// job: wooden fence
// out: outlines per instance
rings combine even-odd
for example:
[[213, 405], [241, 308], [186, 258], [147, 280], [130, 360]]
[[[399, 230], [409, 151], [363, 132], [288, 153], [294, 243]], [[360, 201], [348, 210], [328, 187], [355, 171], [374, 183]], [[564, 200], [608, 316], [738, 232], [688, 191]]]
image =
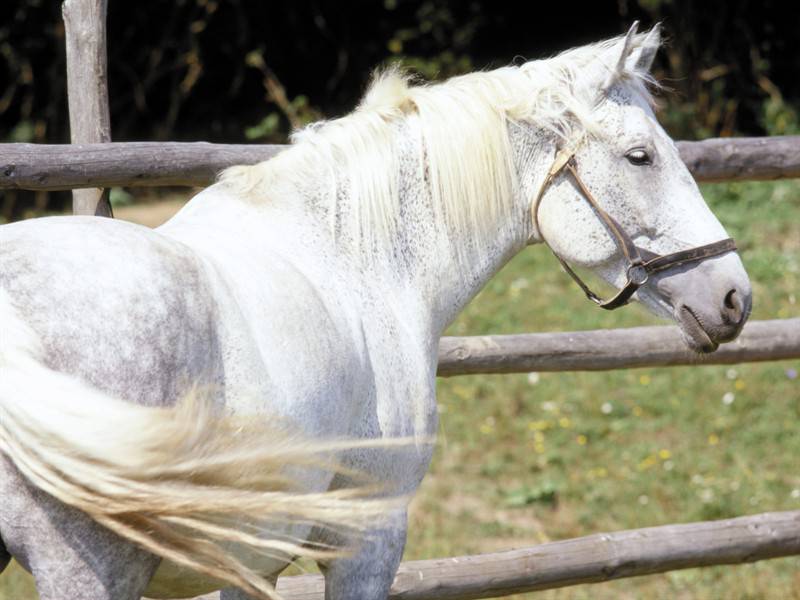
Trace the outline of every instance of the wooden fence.
[[[800, 554], [800, 510], [762, 514], [716, 521], [654, 527], [601, 534], [543, 544], [527, 548], [480, 555], [406, 562], [400, 566], [389, 597], [394, 600], [472, 600], [606, 581], [691, 567], [745, 563], [759, 560]], [[279, 579], [278, 590], [291, 600], [324, 600], [324, 583], [320, 575], [306, 575]]]
[[748, 322], [736, 341], [721, 346], [716, 352], [706, 355], [699, 355], [687, 349], [676, 326], [657, 326], [561, 333], [543, 333], [489, 336], [445, 337], [440, 342], [438, 375], [445, 376], [470, 374], [515, 373], [537, 371], [592, 371], [642, 367], [727, 364], [800, 358], [800, 318]]
[[[706, 565], [729, 564], [800, 554], [800, 510], [707, 522], [606, 533], [498, 553], [402, 563], [392, 588], [391, 598], [414, 600], [489, 598], [519, 592], [540, 590]], [[110, 143], [106, 81], [105, 18], [107, 0], [65, 0], [63, 6], [67, 49], [69, 102], [72, 145], [0, 144], [0, 189], [74, 190], [74, 213], [111, 215], [104, 188], [115, 186], [208, 185], [224, 167], [258, 162], [274, 156], [282, 146], [222, 145], [203, 143]], [[451, 338], [441, 340], [439, 375], [609, 369], [686, 364], [710, 364], [800, 358], [800, 318], [749, 323], [738, 340], [703, 358], [686, 351], [676, 327], [644, 327], [615, 330]], [[718, 139], [678, 143], [681, 156], [697, 180], [706, 181], [800, 177], [800, 135], [771, 138]], [[308, 600], [324, 598], [321, 576], [282, 577], [277, 588], [288, 598]]]
[[[280, 145], [241, 145], [165, 142], [134, 142], [130, 143], [84, 143], [72, 145], [18, 144], [0, 144], [0, 189], [60, 190], [82, 188], [126, 186], [205, 186], [213, 182], [218, 173], [226, 167], [241, 164], [254, 164], [272, 157], [285, 147]], [[794, 177], [800, 177], [800, 135], [766, 138], [723, 138], [692, 142], [677, 142], [681, 156], [696, 179], [700, 181], [743, 180], [761, 180]]]

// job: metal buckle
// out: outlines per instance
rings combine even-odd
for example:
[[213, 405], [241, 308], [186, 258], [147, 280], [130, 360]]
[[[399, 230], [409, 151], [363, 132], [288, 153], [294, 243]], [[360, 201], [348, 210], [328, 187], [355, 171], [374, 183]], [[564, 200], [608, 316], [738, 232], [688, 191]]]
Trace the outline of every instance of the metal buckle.
[[566, 149], [559, 150], [549, 171], [549, 177], [555, 177], [574, 157], [574, 151]]
[[643, 264], [632, 264], [627, 271], [627, 275], [629, 282], [637, 286], [645, 285], [649, 278], [649, 273]]

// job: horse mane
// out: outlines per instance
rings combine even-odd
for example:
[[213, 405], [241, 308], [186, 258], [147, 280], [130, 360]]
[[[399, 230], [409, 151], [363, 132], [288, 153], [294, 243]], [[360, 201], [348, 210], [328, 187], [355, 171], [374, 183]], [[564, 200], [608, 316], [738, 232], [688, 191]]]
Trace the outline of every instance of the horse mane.
[[[564, 140], [587, 134], [600, 134], [592, 113], [598, 102], [598, 86], [581, 85], [583, 75], [589, 67], [597, 68], [598, 57], [623, 43], [624, 35], [562, 52], [552, 58], [455, 77], [440, 83], [422, 83], [393, 66], [375, 73], [366, 94], [354, 112], [341, 118], [312, 124], [293, 134], [291, 147], [274, 158], [256, 165], [233, 167], [223, 172], [220, 179], [239, 193], [260, 201], [276, 194], [284, 184], [308, 190], [309, 178], [324, 169], [323, 202], [335, 240], [349, 240], [361, 249], [393, 249], [401, 213], [399, 178], [402, 156], [396, 133], [401, 126], [417, 126], [422, 143], [418, 149], [420, 176], [430, 190], [433, 212], [452, 240], [461, 232], [486, 230], [503, 214], [510, 215], [516, 178], [508, 131], [509, 122], [528, 122]], [[633, 65], [616, 65], [618, 82], [630, 86], [651, 104], [655, 103], [648, 89], [656, 83], [648, 72]], [[631, 51], [645, 43], [646, 32], [630, 37]], [[342, 216], [342, 197], [348, 197], [347, 214]], [[610, 75], [616, 66], [600, 64]]]

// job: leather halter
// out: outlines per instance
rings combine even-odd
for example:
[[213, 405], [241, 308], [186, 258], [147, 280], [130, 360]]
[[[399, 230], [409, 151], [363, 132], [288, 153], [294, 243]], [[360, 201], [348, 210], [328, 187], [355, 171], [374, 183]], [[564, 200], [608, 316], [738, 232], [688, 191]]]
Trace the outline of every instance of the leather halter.
[[[566, 271], [581, 288], [589, 299], [604, 309], [612, 310], [627, 304], [633, 294], [648, 281], [650, 275], [679, 265], [701, 261], [707, 258], [718, 256], [737, 249], [735, 241], [731, 238], [665, 255], [658, 255], [643, 248], [637, 247], [618, 222], [600, 207], [577, 173], [574, 150], [561, 149], [558, 153], [532, 205], [531, 210], [536, 230], [544, 243], [549, 247]], [[571, 174], [583, 197], [589, 204], [611, 234], [627, 263], [626, 271], [627, 283], [617, 294], [608, 300], [604, 300], [594, 293], [580, 278], [564, 259], [558, 255], [546, 241], [539, 225], [538, 210], [544, 193], [557, 176], [565, 171]]]

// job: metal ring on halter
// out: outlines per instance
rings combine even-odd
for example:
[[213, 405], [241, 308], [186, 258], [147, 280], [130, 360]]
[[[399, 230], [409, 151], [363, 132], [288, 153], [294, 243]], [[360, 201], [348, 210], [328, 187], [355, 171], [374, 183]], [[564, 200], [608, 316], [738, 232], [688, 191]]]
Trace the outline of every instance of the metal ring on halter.
[[[578, 174], [574, 150], [561, 149], [557, 154], [540, 189], [531, 206], [532, 220], [541, 241], [548, 245], [572, 279], [576, 282], [590, 300], [607, 310], [613, 310], [628, 303], [633, 294], [643, 285], [647, 283], [650, 274], [662, 271], [675, 266], [696, 262], [737, 250], [734, 240], [729, 238], [712, 243], [679, 251], [665, 255], [659, 255], [636, 246], [631, 238], [619, 224], [601, 208]], [[565, 170], [572, 176], [583, 198], [588, 202], [595, 213], [611, 235], [627, 262], [626, 274], [628, 282], [615, 296], [608, 300], [604, 300], [598, 296], [585, 284], [564, 259], [555, 252], [545, 239], [539, 224], [538, 215], [539, 207], [545, 191], [555, 178]], [[647, 257], [647, 261], [643, 260], [642, 255]]]
[[632, 264], [628, 267], [627, 272], [628, 281], [636, 285], [637, 287], [645, 284], [649, 278], [649, 274], [646, 267], [643, 263], [638, 264]]

